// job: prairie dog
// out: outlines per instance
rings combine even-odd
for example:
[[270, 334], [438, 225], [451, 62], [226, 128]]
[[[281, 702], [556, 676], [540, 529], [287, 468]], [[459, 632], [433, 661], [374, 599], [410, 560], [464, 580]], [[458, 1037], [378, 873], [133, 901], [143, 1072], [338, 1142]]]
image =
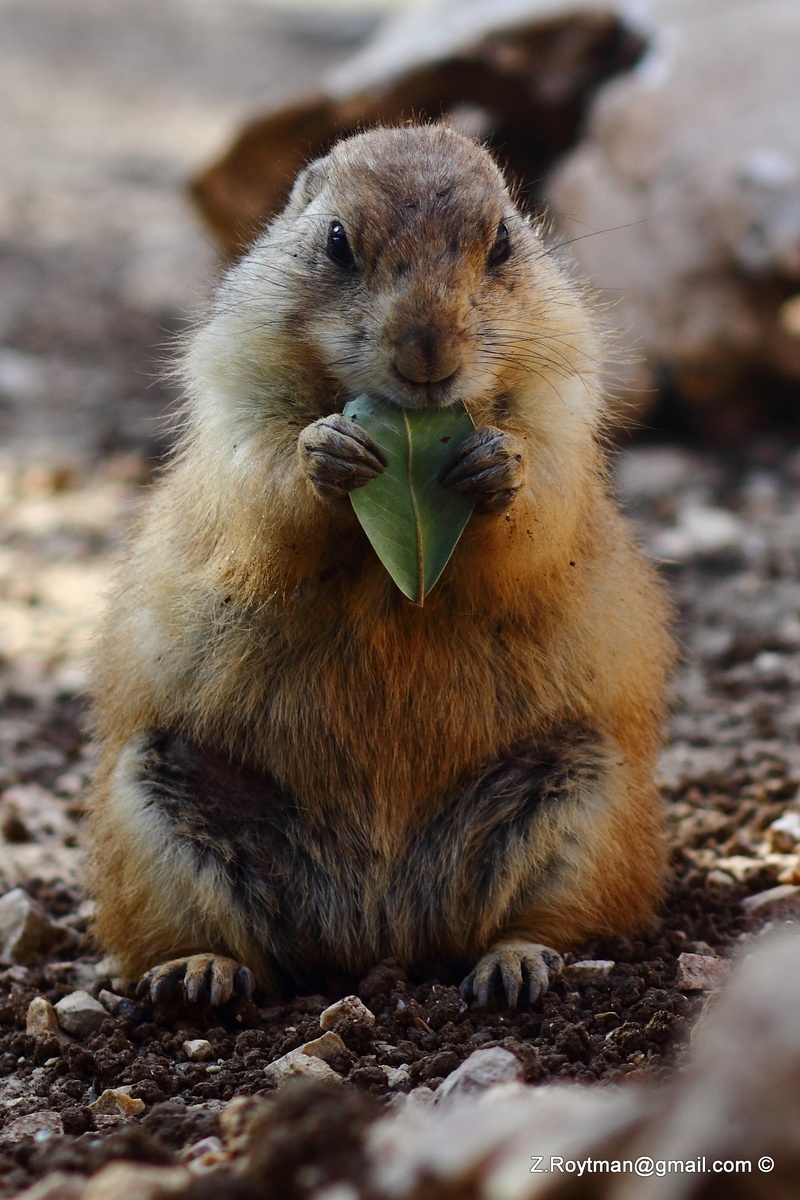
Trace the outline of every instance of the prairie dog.
[[[561, 965], [559, 952], [596, 933], [639, 929], [651, 916], [662, 876], [661, 817], [652, 775], [671, 648], [663, 592], [607, 491], [601, 439], [605, 410], [598, 374], [601, 349], [590, 304], [549, 253], [535, 222], [521, 214], [487, 151], [439, 125], [377, 129], [346, 139], [301, 172], [285, 209], [223, 280], [208, 318], [190, 338], [182, 365], [188, 396], [185, 426], [170, 468], [154, 489], [129, 551], [95, 656], [96, 721], [103, 746], [91, 803], [91, 875], [100, 941], [155, 998], [182, 989], [187, 999], [224, 1003], [234, 992], [309, 987], [329, 968], [358, 974], [388, 955], [416, 968], [442, 963], [468, 970], [463, 993], [483, 1003], [500, 983], [510, 1004], [539, 996]], [[420, 609], [403, 598], [368, 544], [347, 496], [385, 468], [383, 452], [341, 409], [363, 391], [408, 409], [464, 401], [477, 429], [455, 449], [441, 481], [476, 497], [476, 510], [441, 580]]]

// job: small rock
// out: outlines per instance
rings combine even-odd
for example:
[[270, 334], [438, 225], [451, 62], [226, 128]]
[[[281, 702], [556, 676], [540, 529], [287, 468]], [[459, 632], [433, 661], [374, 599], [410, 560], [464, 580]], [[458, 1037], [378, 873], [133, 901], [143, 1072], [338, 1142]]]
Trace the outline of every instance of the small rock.
[[513, 1053], [501, 1047], [493, 1047], [475, 1051], [446, 1078], [436, 1093], [438, 1102], [450, 1097], [470, 1095], [486, 1091], [492, 1086], [523, 1078], [523, 1066]]
[[616, 965], [614, 960], [582, 960], [565, 967], [563, 974], [566, 979], [579, 983], [594, 981], [607, 977]]
[[213, 1048], [210, 1042], [205, 1039], [193, 1039], [182, 1042], [182, 1048], [190, 1061], [205, 1061], [209, 1059], [213, 1056]]
[[0, 1147], [5, 1148], [14, 1145], [21, 1139], [27, 1137], [33, 1137], [35, 1141], [41, 1142], [63, 1134], [63, 1127], [60, 1115], [48, 1110], [28, 1114], [17, 1118], [5, 1126], [0, 1133]]
[[339, 1020], [346, 1019], [374, 1026], [376, 1018], [369, 1008], [354, 994], [343, 998], [326, 1008], [320, 1015], [319, 1023], [322, 1030], [332, 1030]]
[[389, 1088], [393, 1090], [398, 1088], [409, 1082], [410, 1076], [410, 1070], [408, 1065], [404, 1064], [397, 1067], [392, 1067], [381, 1063], [380, 1068], [386, 1075]]
[[749, 914], [765, 915], [771, 913], [789, 912], [800, 909], [800, 886], [788, 884], [783, 884], [744, 898], [741, 902], [741, 907]]
[[768, 827], [768, 835], [771, 849], [776, 852], [783, 853], [792, 853], [800, 841], [800, 812], [793, 810], [788, 810]]
[[115, 1162], [107, 1165], [89, 1180], [80, 1200], [127, 1200], [131, 1198], [138, 1200], [169, 1200], [185, 1196], [193, 1176], [185, 1166], [162, 1167], [130, 1162]]
[[56, 1012], [52, 1004], [43, 997], [37, 996], [30, 1003], [27, 1011], [26, 1024], [26, 1033], [38, 1039], [43, 1039], [51, 1037], [58, 1037], [61, 1032]]
[[738, 882], [745, 883], [763, 869], [765, 864], [762, 860], [741, 855], [720, 858], [715, 864], [715, 868], [726, 873]]
[[730, 965], [727, 960], [714, 956], [686, 952], [679, 955], [676, 987], [683, 991], [707, 991], [716, 989], [724, 983], [730, 971]]
[[267, 1081], [280, 1085], [293, 1078], [306, 1077], [322, 1082], [341, 1082], [341, 1078], [322, 1058], [308, 1054], [302, 1047], [291, 1051], [267, 1066], [263, 1074]]
[[112, 1116], [118, 1116], [130, 1118], [140, 1115], [145, 1109], [146, 1105], [141, 1099], [130, 1096], [126, 1088], [105, 1089], [96, 1100], [88, 1106], [95, 1115]]
[[16, 965], [35, 966], [56, 948], [74, 939], [73, 933], [52, 920], [42, 906], [28, 895], [22, 888], [15, 888], [0, 898], [0, 963]]
[[101, 989], [98, 994], [98, 1000], [110, 1014], [116, 1016], [120, 1011], [121, 1006], [125, 1003], [126, 998], [106, 989]]
[[338, 1034], [328, 1031], [321, 1036], [306, 1043], [299, 1048], [304, 1054], [321, 1059], [328, 1062], [346, 1049], [344, 1042]]
[[108, 1013], [101, 1003], [84, 991], [78, 989], [56, 1003], [55, 1009], [60, 1027], [67, 1032], [79, 1038], [87, 1037], [98, 1031], [103, 1022], [108, 1019]]

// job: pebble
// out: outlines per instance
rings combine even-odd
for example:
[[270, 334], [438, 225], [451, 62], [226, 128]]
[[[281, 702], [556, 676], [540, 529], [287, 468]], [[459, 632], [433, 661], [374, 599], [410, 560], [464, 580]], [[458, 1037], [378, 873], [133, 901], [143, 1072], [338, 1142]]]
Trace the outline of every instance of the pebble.
[[108, 1019], [108, 1013], [101, 1003], [83, 990], [76, 990], [62, 999], [54, 1006], [60, 1027], [77, 1038], [87, 1037], [99, 1030], [104, 1021]]
[[715, 990], [725, 982], [730, 972], [730, 963], [726, 960], [715, 956], [685, 952], [679, 955], [675, 987], [682, 991], [704, 991]]
[[111, 1116], [120, 1116], [129, 1118], [140, 1115], [145, 1109], [146, 1105], [141, 1099], [130, 1096], [125, 1088], [105, 1089], [96, 1100], [88, 1106], [96, 1115]]
[[513, 1053], [501, 1047], [492, 1047], [475, 1051], [446, 1078], [436, 1093], [437, 1102], [453, 1097], [459, 1097], [481, 1093], [496, 1085], [520, 1079], [523, 1075], [523, 1066]]
[[111, 1015], [117, 1015], [120, 1011], [121, 1007], [126, 1003], [126, 998], [106, 989], [101, 989], [98, 994], [98, 1000]]
[[369, 1008], [355, 995], [349, 995], [329, 1006], [320, 1014], [319, 1023], [322, 1030], [332, 1030], [339, 1020], [354, 1021], [374, 1027], [376, 1018]]
[[205, 1061], [209, 1059], [213, 1056], [213, 1048], [210, 1042], [205, 1039], [192, 1039], [182, 1042], [182, 1048], [190, 1061]]
[[304, 1054], [321, 1059], [327, 1062], [345, 1050], [345, 1044], [338, 1034], [328, 1031], [321, 1036], [304, 1044], [300, 1049]]
[[616, 964], [614, 960], [581, 960], [566, 966], [563, 973], [565, 978], [577, 982], [588, 982], [605, 978], [610, 974]]
[[410, 1070], [408, 1064], [403, 1064], [397, 1067], [392, 1067], [381, 1063], [380, 1068], [386, 1075], [389, 1088], [393, 1090], [403, 1086], [410, 1080]]
[[781, 853], [792, 853], [800, 841], [800, 812], [793, 810], [786, 812], [769, 826], [768, 833], [771, 850]]
[[329, 1066], [324, 1056], [332, 1057], [346, 1047], [337, 1034], [329, 1032], [321, 1037], [287, 1053], [267, 1066], [264, 1073], [266, 1080], [280, 1085], [290, 1079], [300, 1076], [311, 1078], [321, 1082], [341, 1082], [341, 1076]]
[[73, 939], [74, 935], [68, 930], [51, 919], [43, 907], [21, 888], [15, 888], [0, 897], [0, 964], [35, 966], [57, 947]]
[[741, 907], [749, 914], [757, 914], [778, 913], [782, 911], [800, 910], [800, 886], [788, 884], [783, 884], [744, 898], [741, 902]]
[[45, 1039], [51, 1037], [58, 1037], [61, 1033], [55, 1008], [45, 997], [37, 996], [29, 1003], [26, 1019], [26, 1034], [39, 1039]]

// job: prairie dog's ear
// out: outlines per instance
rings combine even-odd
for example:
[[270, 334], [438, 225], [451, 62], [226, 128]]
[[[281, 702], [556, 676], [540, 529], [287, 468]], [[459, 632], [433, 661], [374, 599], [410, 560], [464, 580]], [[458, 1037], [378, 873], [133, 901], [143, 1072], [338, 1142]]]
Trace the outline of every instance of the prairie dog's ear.
[[313, 161], [304, 168], [297, 177], [289, 197], [288, 206], [296, 210], [301, 210], [317, 196], [323, 184], [327, 160], [327, 156]]

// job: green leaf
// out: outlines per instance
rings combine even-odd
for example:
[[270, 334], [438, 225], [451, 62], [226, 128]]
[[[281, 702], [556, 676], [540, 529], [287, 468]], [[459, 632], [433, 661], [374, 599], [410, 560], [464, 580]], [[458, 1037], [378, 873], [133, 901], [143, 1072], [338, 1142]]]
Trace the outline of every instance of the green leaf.
[[471, 418], [461, 402], [444, 408], [407, 410], [362, 395], [345, 405], [344, 414], [366, 430], [389, 458], [386, 470], [366, 485], [351, 492], [350, 497], [355, 513], [376, 553], [401, 591], [420, 606], [442, 573], [472, 513], [474, 501], [438, 483], [438, 473], [457, 445], [475, 428]]

